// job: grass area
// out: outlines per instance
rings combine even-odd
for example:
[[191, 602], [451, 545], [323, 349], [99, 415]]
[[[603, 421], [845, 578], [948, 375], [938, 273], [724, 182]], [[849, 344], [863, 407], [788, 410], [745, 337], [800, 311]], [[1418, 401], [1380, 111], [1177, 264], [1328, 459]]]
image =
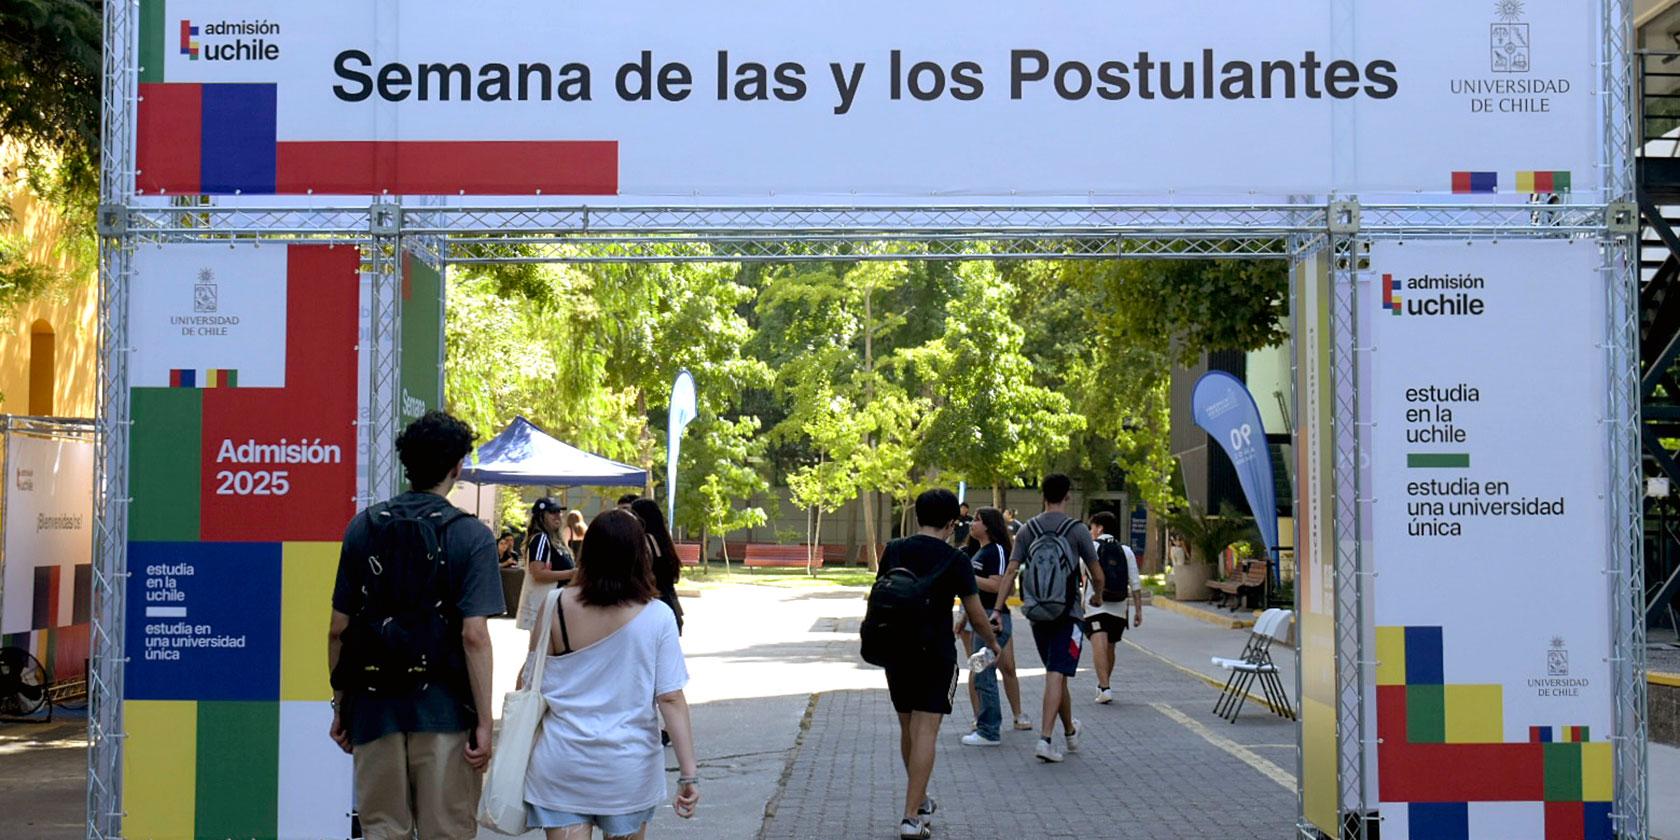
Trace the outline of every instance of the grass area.
[[700, 588], [744, 584], [795, 588], [836, 586], [861, 587], [870, 585], [874, 580], [874, 573], [865, 568], [849, 567], [816, 569], [814, 575], [808, 575], [803, 568], [761, 568], [749, 570], [734, 562], [727, 572], [722, 562], [709, 562], [704, 569], [684, 568], [682, 585]]

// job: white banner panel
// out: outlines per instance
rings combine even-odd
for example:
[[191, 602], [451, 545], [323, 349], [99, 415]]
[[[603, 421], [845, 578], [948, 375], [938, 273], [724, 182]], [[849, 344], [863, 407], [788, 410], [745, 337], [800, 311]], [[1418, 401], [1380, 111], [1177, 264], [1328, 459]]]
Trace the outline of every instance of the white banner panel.
[[[1086, 201], [1145, 196], [1269, 196], [1331, 193], [1471, 193], [1588, 190], [1598, 186], [1600, 120], [1595, 87], [1601, 26], [1598, 3], [1466, 3], [1450, 0], [1387, 4], [1294, 0], [1257, 4], [1188, 0], [1170, 3], [821, 0], [790, 6], [743, 0], [697, 3], [627, 0], [446, 2], [442, 0], [298, 0], [284, 4], [237, 0], [143, 0], [137, 185], [143, 193], [299, 194], [380, 193], [611, 195], [652, 199], [784, 203], [791, 197], [932, 202]], [[1332, 25], [1336, 5], [1349, 5], [1347, 26]]]
[[46, 439], [14, 434], [6, 436], [3, 595], [0, 605], [0, 634], [22, 633], [85, 622], [91, 582], [86, 572], [91, 569], [93, 516], [92, 511], [93, 449], [92, 442]]
[[199, 245], [137, 249], [134, 256], [135, 273], [130, 295], [129, 334], [134, 349], [130, 363], [130, 382], [133, 387], [284, 387], [287, 314], [287, 249], [282, 245]]
[[1547, 822], [1545, 836], [1609, 837], [1613, 720], [1606, 494], [1611, 478], [1603, 423], [1606, 407], [1606, 288], [1598, 245], [1589, 241], [1376, 243], [1360, 290], [1361, 344], [1370, 347], [1368, 376], [1359, 386], [1373, 424], [1364, 443], [1369, 461], [1371, 604], [1375, 627], [1378, 786], [1384, 838], [1509, 837], [1485, 826]]

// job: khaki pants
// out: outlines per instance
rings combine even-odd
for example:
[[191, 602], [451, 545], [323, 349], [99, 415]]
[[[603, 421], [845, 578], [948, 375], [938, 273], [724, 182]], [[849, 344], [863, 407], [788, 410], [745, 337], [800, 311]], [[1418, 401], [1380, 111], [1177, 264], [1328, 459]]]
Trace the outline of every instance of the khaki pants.
[[467, 763], [463, 753], [469, 733], [398, 732], [354, 748], [355, 794], [365, 840], [410, 840], [417, 830], [420, 840], [472, 840], [478, 832], [475, 819], [482, 779]]

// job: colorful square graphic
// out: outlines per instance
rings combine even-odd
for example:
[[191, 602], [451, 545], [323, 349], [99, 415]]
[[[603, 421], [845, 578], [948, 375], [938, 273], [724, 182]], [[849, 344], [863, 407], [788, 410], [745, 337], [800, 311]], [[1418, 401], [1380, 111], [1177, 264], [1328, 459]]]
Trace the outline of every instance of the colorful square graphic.
[[1424, 626], [1377, 626], [1377, 683], [1378, 783], [1385, 838], [1513, 837], [1610, 839], [1610, 804], [1614, 797], [1613, 752], [1609, 741], [1592, 742], [1589, 726], [1528, 724], [1513, 728], [1525, 741], [1505, 743], [1505, 685], [1453, 683], [1446, 672], [1444, 628]]
[[1492, 194], [1497, 193], [1498, 176], [1496, 172], [1484, 171], [1453, 171], [1451, 178], [1453, 194]]
[[1397, 316], [1403, 313], [1403, 299], [1397, 292], [1401, 286], [1394, 279], [1392, 274], [1385, 273], [1382, 277], [1382, 306]]
[[180, 42], [179, 49], [181, 55], [186, 55], [192, 60], [198, 60], [200, 53], [200, 47], [196, 38], [199, 34], [199, 28], [192, 25], [190, 20], [182, 19], [179, 24]]
[[1516, 192], [1523, 194], [1558, 194], [1571, 192], [1572, 177], [1570, 171], [1517, 171], [1516, 176]]

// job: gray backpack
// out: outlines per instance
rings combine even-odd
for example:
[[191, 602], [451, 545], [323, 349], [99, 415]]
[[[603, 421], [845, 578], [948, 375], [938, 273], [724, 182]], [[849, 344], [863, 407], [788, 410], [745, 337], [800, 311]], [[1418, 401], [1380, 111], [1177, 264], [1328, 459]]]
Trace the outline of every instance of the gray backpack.
[[1070, 517], [1053, 532], [1044, 532], [1035, 520], [1027, 527], [1033, 532], [1028, 543], [1025, 563], [1020, 575], [1020, 585], [1023, 604], [1022, 613], [1029, 621], [1038, 622], [1055, 621], [1071, 613], [1077, 594], [1077, 563], [1067, 535], [1077, 521]]

